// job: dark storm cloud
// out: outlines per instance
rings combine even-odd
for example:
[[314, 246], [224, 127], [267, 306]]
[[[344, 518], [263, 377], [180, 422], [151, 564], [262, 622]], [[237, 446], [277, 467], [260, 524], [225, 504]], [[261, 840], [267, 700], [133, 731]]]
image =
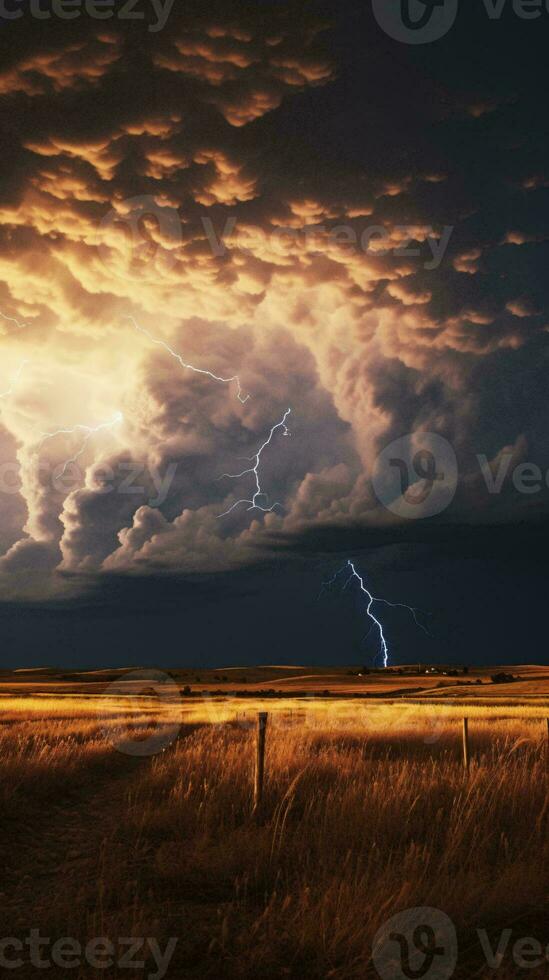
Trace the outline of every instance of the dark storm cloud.
[[[461, 11], [454, 29], [442, 41], [413, 50], [384, 36], [367, 4], [218, 3], [175, 7], [164, 29], [152, 35], [146, 25], [88, 21], [4, 23], [0, 36], [0, 108], [7, 172], [0, 194], [0, 311], [31, 325], [15, 337], [2, 321], [9, 378], [29, 351], [33, 362], [30, 377], [4, 412], [7, 445], [22, 466], [20, 492], [3, 501], [2, 570], [9, 596], [31, 583], [38, 593], [66, 587], [69, 571], [89, 590], [89, 575], [223, 572], [250, 567], [287, 548], [310, 556], [328, 542], [335, 553], [404, 541], [420, 548], [435, 534], [452, 555], [459, 532], [392, 522], [370, 484], [380, 449], [401, 436], [428, 430], [449, 439], [458, 457], [460, 484], [449, 514], [457, 528], [492, 520], [518, 523], [545, 511], [547, 494], [489, 493], [478, 471], [479, 453], [495, 468], [504, 455], [547, 467], [546, 432], [548, 187], [542, 90], [545, 84], [544, 33], [529, 22], [490, 23], [476, 11]], [[36, 480], [31, 466], [40, 432], [105, 421], [121, 410], [124, 424], [87, 447], [80, 486], [62, 495]], [[128, 276], [128, 240], [103, 221], [111, 209], [123, 218], [126, 201], [138, 195], [179, 213], [181, 241], [152, 230], [163, 260]], [[292, 436], [265, 458], [265, 485], [284, 510], [265, 516], [244, 511], [222, 523], [217, 516], [251, 489], [217, 480], [242, 455], [250, 457], [288, 405], [292, 407]], [[131, 330], [128, 315], [194, 362], [227, 378], [237, 374], [251, 400], [242, 405], [231, 388], [185, 373], [174, 359]], [[99, 494], [101, 466], [116, 468], [121, 459], [145, 466], [149, 475], [141, 495]], [[341, 225], [356, 242], [369, 227], [383, 230], [385, 248], [364, 249], [330, 236]], [[176, 467], [166, 499], [152, 507], [150, 472], [162, 473]], [[47, 459], [58, 466], [79, 448], [76, 437], [47, 444]], [[202, 221], [206, 216], [218, 237], [234, 221], [221, 255], [214, 255]], [[492, 532], [475, 528], [480, 552], [490, 553]], [[295, 233], [284, 250], [274, 239], [281, 227]]]

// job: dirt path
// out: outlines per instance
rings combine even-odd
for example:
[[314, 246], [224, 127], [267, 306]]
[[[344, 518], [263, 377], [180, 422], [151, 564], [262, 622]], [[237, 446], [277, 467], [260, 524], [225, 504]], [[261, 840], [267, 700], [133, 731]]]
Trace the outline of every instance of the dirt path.
[[104, 769], [90, 771], [88, 781], [59, 795], [54, 802], [32, 804], [28, 799], [15, 820], [7, 821], [0, 849], [0, 859], [4, 868], [2, 883], [3, 935], [18, 934], [30, 928], [48, 929], [57, 924], [66, 928], [82, 916], [81, 902], [85, 901], [89, 909], [91, 897], [101, 891], [101, 872], [119, 846], [123, 832], [128, 793], [145, 766], [150, 765], [150, 760], [119, 756], [114, 757]]

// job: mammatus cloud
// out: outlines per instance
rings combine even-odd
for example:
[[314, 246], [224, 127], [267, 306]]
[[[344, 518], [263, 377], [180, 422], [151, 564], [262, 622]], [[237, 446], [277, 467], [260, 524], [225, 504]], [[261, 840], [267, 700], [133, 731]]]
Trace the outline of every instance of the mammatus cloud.
[[105, 33], [93, 38], [40, 51], [23, 58], [10, 68], [0, 72], [0, 95], [23, 93], [28, 96], [35, 97], [74, 89], [85, 85], [96, 86], [100, 80], [112, 67], [121, 55], [119, 42], [115, 35]]
[[[539, 446], [542, 424], [526, 406], [513, 366], [537, 344], [544, 360], [547, 306], [543, 223], [538, 214], [545, 173], [531, 153], [521, 165], [514, 157], [483, 199], [473, 164], [454, 150], [462, 127], [477, 126], [488, 141], [501, 114], [514, 111], [514, 99], [460, 92], [435, 115], [439, 144], [434, 152], [428, 135], [434, 122], [416, 107], [387, 105], [387, 114], [418, 112], [415, 156], [393, 155], [377, 129], [367, 151], [339, 142], [338, 122], [330, 113], [330, 93], [345, 68], [326, 57], [325, 22], [279, 3], [243, 17], [185, 11], [143, 46], [91, 24], [87, 35], [30, 36], [0, 75], [0, 111], [11, 132], [12, 173], [0, 197], [0, 431], [4, 470], [0, 572], [6, 591], [63, 589], [70, 577], [107, 571], [208, 571], [245, 565], [268, 556], [276, 537], [325, 526], [384, 525], [389, 519], [370, 485], [378, 453], [385, 444], [411, 431], [433, 431], [450, 440], [459, 459], [463, 485], [455, 503], [466, 515], [493, 504], [472, 479], [475, 452], [484, 453], [494, 466], [508, 444], [523, 458]], [[257, 489], [249, 461], [290, 405], [292, 439], [274, 441], [262, 459], [262, 484], [281, 506], [235, 507], [238, 499], [253, 501]], [[532, 396], [541, 410], [540, 356], [528, 361]], [[242, 473], [237, 485], [218, 476]]]

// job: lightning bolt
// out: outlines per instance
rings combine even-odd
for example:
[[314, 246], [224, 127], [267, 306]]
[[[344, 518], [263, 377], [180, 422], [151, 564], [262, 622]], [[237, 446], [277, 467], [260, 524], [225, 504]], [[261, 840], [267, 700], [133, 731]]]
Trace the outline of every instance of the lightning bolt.
[[412, 615], [417, 626], [428, 635], [428, 630], [417, 620], [417, 611], [412, 607], [402, 603], [394, 603], [382, 598], [376, 597], [366, 588], [363, 577], [357, 571], [353, 562], [349, 559], [346, 564], [340, 569], [335, 574], [328, 582], [324, 583], [319, 597], [334, 584], [343, 572], [350, 569], [350, 573], [343, 586], [344, 591], [354, 579], [358, 580], [361, 592], [367, 597], [366, 613], [371, 622], [371, 627], [376, 626], [379, 636], [379, 651], [381, 655], [383, 667], [387, 667], [389, 660], [389, 649], [382, 622], [376, 617], [373, 608], [377, 602], [395, 608], [403, 608], [408, 610]]
[[254, 474], [256, 489], [251, 499], [242, 499], [237, 501], [226, 511], [218, 516], [218, 518], [225, 517], [242, 504], [248, 504], [247, 511], [257, 509], [264, 513], [271, 513], [278, 507], [283, 507], [278, 502], [269, 507], [263, 507], [256, 501], [263, 496], [267, 502], [268, 496], [261, 488], [259, 471], [262, 453], [270, 445], [277, 430], [281, 429], [284, 436], [291, 435], [285, 421], [291, 413], [291, 408], [288, 408], [279, 422], [272, 427], [268, 436], [255, 455], [251, 457], [243, 457], [255, 464], [237, 474], [223, 474], [217, 479], [239, 479], [249, 474]]
[[0, 400], [10, 396], [17, 385], [20, 379], [22, 373], [26, 365], [31, 362], [27, 360], [23, 360], [19, 366], [14, 376], [11, 384], [9, 388], [5, 391], [0, 393]]
[[10, 317], [1, 312], [0, 313], [0, 318], [1, 318], [16, 325], [17, 329], [21, 330], [26, 328], [30, 325], [26, 323], [22, 323], [15, 318], [14, 317]]
[[231, 377], [222, 377], [215, 374], [207, 369], [202, 369], [185, 362], [180, 354], [175, 351], [165, 342], [156, 338], [152, 335], [145, 328], [138, 324], [133, 316], [128, 315], [124, 318], [131, 321], [135, 329], [149, 339], [151, 343], [161, 347], [174, 358], [178, 361], [182, 368], [208, 377], [216, 382], [224, 384], [230, 384], [235, 383], [237, 388], [237, 397], [241, 404], [245, 404], [251, 396], [249, 394], [244, 397], [238, 374]]
[[76, 454], [65, 462], [61, 475], [64, 476], [69, 465], [78, 461], [84, 453], [91, 439], [94, 435], [111, 428], [123, 421], [123, 416], [121, 412], [117, 412], [112, 420], [100, 424], [94, 427], [79, 424], [71, 428], [59, 429], [50, 433], [41, 433], [42, 439], [38, 448], [38, 452], [46, 442], [61, 435], [73, 435], [80, 432], [86, 433], [79, 449]]

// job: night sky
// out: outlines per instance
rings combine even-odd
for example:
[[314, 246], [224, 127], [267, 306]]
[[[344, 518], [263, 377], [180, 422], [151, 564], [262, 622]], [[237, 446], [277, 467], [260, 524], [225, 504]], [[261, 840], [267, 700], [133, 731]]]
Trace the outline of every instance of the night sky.
[[[549, 11], [525, 20], [507, 2], [498, 20], [489, 0], [460, 8], [452, 25], [452, 0], [445, 0], [446, 31], [435, 41], [411, 44], [386, 33], [378, 2], [178, 3], [160, 26], [150, 0], [135, 4], [144, 19], [96, 18], [85, 11], [65, 21], [46, 0], [37, 8], [12, 0], [1, 8], [23, 13], [18, 20], [0, 15], [0, 629], [4, 666], [363, 664], [376, 662], [376, 630], [368, 634], [363, 595], [343, 577], [319, 598], [322, 585], [352, 558], [374, 595], [416, 607], [426, 635], [405, 610], [380, 606], [394, 662], [549, 663], [545, 640], [549, 494], [549, 275], [547, 61]], [[401, 0], [385, 0], [398, 26]], [[414, 17], [426, 10], [421, 0], [410, 0]]]

